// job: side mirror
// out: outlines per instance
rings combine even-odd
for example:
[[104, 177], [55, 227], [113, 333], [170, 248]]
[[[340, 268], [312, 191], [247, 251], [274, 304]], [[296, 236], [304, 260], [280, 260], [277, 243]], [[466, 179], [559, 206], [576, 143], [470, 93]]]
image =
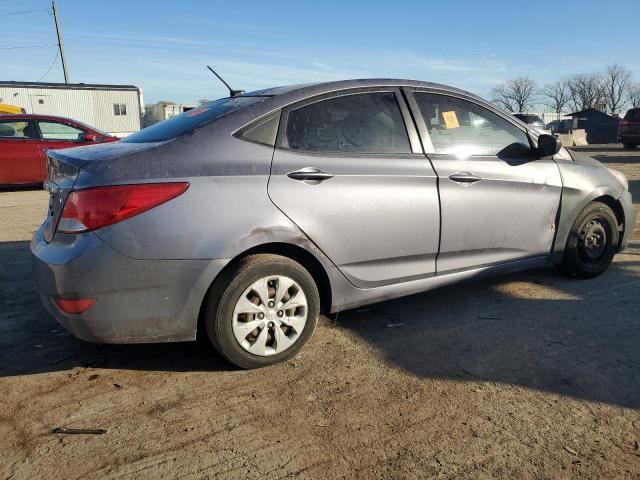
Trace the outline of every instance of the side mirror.
[[95, 142], [97, 139], [96, 135], [91, 133], [88, 133], [83, 136], [83, 141], [90, 142]]
[[542, 157], [549, 157], [554, 155], [558, 153], [562, 147], [561, 143], [553, 136], [548, 134], [541, 134], [538, 138], [538, 144], [537, 153]]

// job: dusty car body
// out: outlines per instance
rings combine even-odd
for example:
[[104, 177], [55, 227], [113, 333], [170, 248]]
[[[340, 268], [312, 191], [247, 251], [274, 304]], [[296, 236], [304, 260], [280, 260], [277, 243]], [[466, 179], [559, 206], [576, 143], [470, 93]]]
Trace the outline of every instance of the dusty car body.
[[[395, 80], [353, 80], [264, 90], [213, 102], [116, 143], [49, 152], [47, 188], [51, 191], [50, 211], [31, 244], [35, 277], [43, 304], [71, 333], [84, 340], [113, 343], [193, 341], [208, 315], [223, 315], [215, 306], [226, 298], [225, 288], [241, 276], [243, 259], [261, 257], [267, 288], [278, 289], [292, 278], [269, 276], [269, 257], [290, 260], [307, 272], [316, 287], [321, 311], [332, 312], [424, 291], [481, 275], [563, 263], [577, 217], [594, 200], [614, 214], [615, 232], [607, 230], [610, 250], [621, 251], [629, 241], [635, 216], [625, 178], [594, 160], [558, 147], [549, 155], [538, 154], [543, 136], [469, 92], [432, 83]], [[164, 183], [185, 186], [178, 195], [137, 215], [96, 228], [74, 231], [76, 219], [61, 219], [71, 196], [98, 189]], [[275, 361], [286, 357], [275, 346], [281, 331], [265, 333], [284, 312], [267, 307], [281, 295], [265, 293], [248, 324], [257, 326], [249, 345], [240, 350], [228, 333], [232, 354], [219, 348], [233, 362], [244, 367], [263, 366], [262, 357]], [[357, 117], [351, 119], [347, 103], [375, 93], [370, 105], [393, 111], [393, 122], [406, 130], [406, 138], [390, 131], [390, 116], [375, 116], [380, 139], [365, 139], [364, 107], [352, 109]], [[485, 150], [471, 152], [456, 145], [455, 134], [474, 139], [495, 134], [495, 144], [508, 134], [521, 141], [495, 152], [490, 141]], [[334, 140], [343, 133], [331, 130], [337, 117], [359, 138]], [[311, 316], [315, 291], [308, 291], [301, 276], [298, 283]], [[251, 357], [254, 337], [274, 344]], [[591, 242], [603, 232], [598, 225], [585, 228]], [[224, 332], [213, 328], [208, 331], [216, 347]], [[364, 143], [377, 146], [373, 152], [355, 151]], [[354, 95], [334, 109], [335, 100]], [[66, 309], [64, 302], [86, 302]]]

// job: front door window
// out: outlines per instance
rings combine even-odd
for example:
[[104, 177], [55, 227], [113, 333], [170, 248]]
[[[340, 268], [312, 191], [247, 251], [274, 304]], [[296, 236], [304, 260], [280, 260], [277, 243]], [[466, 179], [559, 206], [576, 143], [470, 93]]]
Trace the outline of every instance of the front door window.
[[39, 125], [43, 140], [70, 141], [78, 141], [82, 140], [86, 132], [85, 131], [67, 124], [58, 122], [40, 121]]
[[429, 133], [433, 149], [430, 153], [455, 155], [460, 157], [498, 155], [509, 152], [509, 156], [517, 156], [531, 150], [526, 132], [487, 109], [469, 101], [454, 97], [444, 95], [415, 92], [415, 98]]

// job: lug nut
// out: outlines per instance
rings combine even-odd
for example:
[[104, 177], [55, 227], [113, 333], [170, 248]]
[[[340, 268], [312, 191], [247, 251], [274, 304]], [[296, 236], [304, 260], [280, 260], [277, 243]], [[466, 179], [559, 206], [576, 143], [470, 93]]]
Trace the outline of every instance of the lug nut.
[[270, 328], [274, 327], [274, 323], [273, 322], [269, 322], [268, 324], [268, 328], [269, 326]]
[[278, 317], [282, 317], [284, 314], [284, 312], [282, 311], [278, 311]]
[[268, 307], [271, 308], [275, 307], [274, 306], [274, 302], [273, 301], [269, 301], [268, 303]]
[[264, 313], [259, 313], [258, 316], [259, 319], [263, 319], [264, 317]]

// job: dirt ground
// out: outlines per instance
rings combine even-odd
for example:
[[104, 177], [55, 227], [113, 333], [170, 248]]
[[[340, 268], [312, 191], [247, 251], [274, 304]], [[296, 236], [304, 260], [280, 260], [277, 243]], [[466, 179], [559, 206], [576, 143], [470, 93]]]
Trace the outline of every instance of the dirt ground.
[[[601, 278], [585, 281], [569, 280], [549, 268], [460, 285], [341, 313], [337, 319], [322, 318], [314, 337], [295, 360], [260, 371], [238, 371], [223, 361], [202, 343], [113, 346], [87, 344], [68, 335], [41, 307], [32, 286], [28, 242], [45, 214], [47, 194], [39, 190], [0, 191], [0, 478], [24, 479], [41, 478], [366, 478], [640, 478], [640, 227], [636, 224], [633, 244]], [[630, 153], [613, 146], [589, 147], [588, 153], [625, 172], [636, 198], [640, 201], [640, 151]], [[104, 428], [103, 435], [66, 435], [50, 433], [52, 428]]]

